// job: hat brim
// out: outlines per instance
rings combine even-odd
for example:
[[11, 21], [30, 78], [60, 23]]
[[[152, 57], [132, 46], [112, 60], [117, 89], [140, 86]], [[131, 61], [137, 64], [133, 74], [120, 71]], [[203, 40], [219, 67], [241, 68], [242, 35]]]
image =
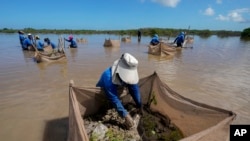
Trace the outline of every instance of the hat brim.
[[[118, 73], [123, 82], [127, 83], [128, 84], [137, 84], [139, 80], [138, 71], [137, 73], [137, 69], [136, 65], [135, 67], [129, 67], [121, 60], [116, 60], [113, 65], [112, 67], [112, 76], [114, 76], [113, 74], [116, 73]], [[117, 66], [117, 70], [116, 68]]]

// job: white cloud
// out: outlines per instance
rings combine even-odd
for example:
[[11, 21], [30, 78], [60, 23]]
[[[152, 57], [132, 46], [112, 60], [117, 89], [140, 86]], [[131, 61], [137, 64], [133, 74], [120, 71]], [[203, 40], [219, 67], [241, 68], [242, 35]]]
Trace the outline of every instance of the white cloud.
[[170, 7], [176, 7], [181, 0], [150, 0], [153, 2], [159, 3], [165, 6]]
[[216, 0], [217, 5], [218, 4], [221, 4], [222, 2], [222, 0]]
[[216, 17], [217, 20], [226, 21], [242, 22], [246, 22], [250, 20], [248, 18], [248, 20], [243, 17], [243, 14], [248, 13], [248, 14], [250, 13], [250, 9], [248, 8], [243, 8], [241, 9], [236, 9], [231, 11], [225, 16], [221, 15], [221, 14]]
[[250, 13], [250, 9], [248, 8], [240, 8], [242, 9], [237, 9], [230, 11], [232, 12], [245, 13]]
[[228, 14], [228, 16], [232, 21], [239, 22], [244, 22], [245, 20], [240, 13], [236, 12], [232, 12]]
[[218, 20], [224, 21], [228, 21], [229, 19], [229, 17], [225, 16], [224, 16], [220, 14], [221, 15], [219, 15], [215, 18]]
[[205, 10], [204, 14], [208, 16], [210, 16], [214, 15], [215, 12], [214, 11], [211, 7], [209, 7]]

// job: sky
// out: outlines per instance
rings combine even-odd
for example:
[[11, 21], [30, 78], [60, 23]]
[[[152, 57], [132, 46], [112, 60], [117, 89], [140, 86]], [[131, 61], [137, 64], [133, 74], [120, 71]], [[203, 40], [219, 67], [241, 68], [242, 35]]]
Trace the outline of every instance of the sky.
[[155, 28], [163, 28], [186, 29], [206, 30], [220, 30], [241, 31], [250, 26], [250, 0], [44, 0], [40, 1], [30, 0], [1, 0], [0, 9], [0, 29], [4, 28], [21, 29], [25, 28], [44, 29], [80, 29], [103, 30], [120, 30], [146, 28], [150, 27]]

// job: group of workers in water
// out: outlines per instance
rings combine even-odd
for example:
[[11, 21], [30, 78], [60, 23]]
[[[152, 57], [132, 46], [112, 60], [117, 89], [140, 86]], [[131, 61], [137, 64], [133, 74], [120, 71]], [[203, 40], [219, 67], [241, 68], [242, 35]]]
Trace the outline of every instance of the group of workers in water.
[[[54, 49], [57, 47], [55, 43], [51, 42], [52, 41], [48, 38], [44, 38], [44, 42], [41, 41], [39, 36], [37, 35], [34, 36], [30, 33], [26, 34], [28, 35], [26, 37], [24, 32], [19, 30], [18, 32], [19, 36], [20, 44], [23, 50], [34, 50], [36, 47], [38, 51], [43, 51], [44, 47], [49, 46], [49, 45]], [[177, 45], [177, 47], [182, 47], [185, 39], [185, 34], [184, 32], [180, 32], [178, 36], [175, 39], [173, 43], [176, 43]], [[70, 35], [67, 40], [65, 37], [64, 40], [70, 43], [69, 46], [71, 48], [77, 48], [77, 42], [74, 40], [72, 35]], [[150, 42], [151, 45], [156, 45], [160, 43], [159, 37], [156, 33], [152, 38]], [[138, 40], [140, 43], [141, 39], [141, 32], [142, 31], [138, 30]]]
[[[53, 42], [48, 38], [44, 38], [44, 42], [41, 41], [39, 36], [37, 35], [34, 36], [30, 33], [26, 34], [28, 35], [26, 37], [25, 34], [23, 31], [18, 31], [19, 36], [20, 44], [23, 50], [35, 50], [35, 48], [40, 51], [43, 51], [45, 47], [50, 46], [53, 48], [51, 49], [56, 49], [57, 47], [55, 43]], [[65, 37], [64, 40], [70, 43], [69, 46], [71, 48], [77, 48], [77, 44], [75, 40], [74, 40], [72, 35], [70, 35], [67, 40]]]
[[[184, 32], [180, 32], [179, 34], [175, 39], [173, 43], [176, 43], [178, 45], [175, 47], [182, 47], [185, 39], [185, 33]], [[155, 34], [151, 40], [150, 43], [152, 45], [156, 45], [160, 43], [160, 42], [159, 38], [157, 34]]]
[[[125, 119], [124, 123], [127, 128], [131, 129], [136, 127], [136, 117], [132, 117], [128, 111], [124, 107], [120, 99], [120, 93], [118, 92], [118, 88], [127, 88], [128, 92], [132, 97], [136, 105], [137, 113], [138, 117], [143, 116], [143, 108], [140, 91], [138, 83], [139, 81], [139, 77], [137, 69], [138, 65], [138, 61], [132, 54], [128, 53], [123, 53], [121, 57], [114, 61], [113, 64], [105, 69], [100, 76], [99, 81], [97, 81], [96, 87], [101, 87], [104, 91], [106, 97], [116, 110], [121, 117]], [[39, 50], [43, 50], [46, 45], [51, 45], [53, 49], [57, 46], [52, 42], [51, 42], [49, 38], [44, 38], [44, 43], [40, 41], [39, 35], [34, 36], [35, 40], [31, 34], [28, 34], [26, 38], [22, 31], [18, 31], [21, 46], [25, 50], [29, 50], [29, 47], [35, 47]], [[177, 47], [181, 47], [183, 42], [184, 42], [185, 36], [184, 32], [181, 32], [174, 41], [174, 43], [177, 43]], [[73, 36], [69, 36], [69, 38], [63, 40], [70, 42], [70, 47], [77, 48], [77, 43], [73, 40]], [[152, 45], [156, 45], [160, 42], [156, 33], [150, 42]], [[138, 31], [138, 41], [142, 40], [141, 39], [141, 32]]]

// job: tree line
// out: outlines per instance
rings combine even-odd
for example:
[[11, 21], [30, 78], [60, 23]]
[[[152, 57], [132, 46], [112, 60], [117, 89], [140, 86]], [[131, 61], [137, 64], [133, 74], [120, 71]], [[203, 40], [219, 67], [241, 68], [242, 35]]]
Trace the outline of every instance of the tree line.
[[[203, 30], [187, 29], [181, 29], [161, 28], [142, 28], [138, 30], [140, 30], [143, 36], [154, 36], [152, 35], [157, 34], [160, 36], [174, 37], [178, 35], [181, 31], [186, 32], [187, 35], [197, 35], [203, 37], [208, 37], [212, 35], [216, 35], [220, 37], [237, 36], [244, 36], [248, 35], [249, 37], [250, 29], [250, 28], [246, 29], [243, 30], [243, 32], [239, 31], [216, 30], [211, 30], [207, 29]], [[122, 35], [137, 36], [138, 29], [117, 30], [89, 30], [81, 29], [77, 30], [67, 29], [36, 29], [32, 28], [16, 29], [2, 28], [4, 29], [0, 29], [0, 33], [17, 33], [18, 30], [22, 30], [26, 33], [39, 34], [109, 34]]]

